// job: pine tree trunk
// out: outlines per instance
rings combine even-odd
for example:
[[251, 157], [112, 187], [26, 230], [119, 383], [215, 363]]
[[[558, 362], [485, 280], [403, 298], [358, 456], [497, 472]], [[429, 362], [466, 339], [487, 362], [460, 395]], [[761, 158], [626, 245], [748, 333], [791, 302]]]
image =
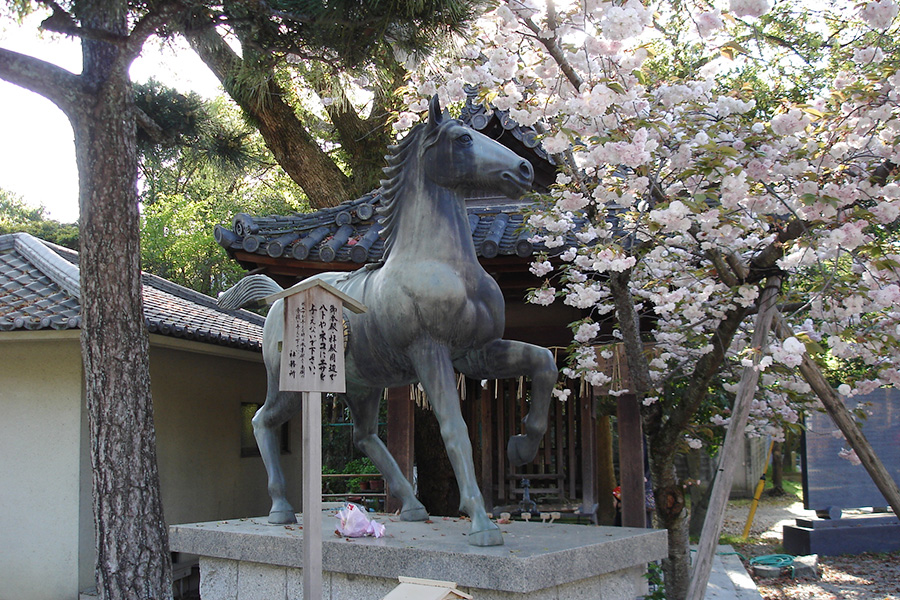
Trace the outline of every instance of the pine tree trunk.
[[[100, 599], [169, 599], [172, 593], [167, 533], [161, 504], [148, 361], [148, 334], [144, 323], [139, 255], [139, 219], [136, 184], [137, 174], [136, 132], [132, 108], [133, 94], [128, 74], [128, 63], [119, 58], [117, 46], [93, 40], [83, 40], [84, 59], [83, 84], [92, 102], [68, 113], [73, 125], [79, 174], [82, 330], [81, 335], [86, 395], [89, 416], [93, 496], [97, 551], [97, 582]], [[84, 25], [126, 36], [126, 2], [118, 0], [79, 2], [78, 11]]]
[[[324, 152], [299, 120], [291, 107], [284, 99], [286, 95], [274, 78], [274, 73], [245, 63], [214, 30], [202, 24], [198, 29], [188, 29], [184, 33], [191, 46], [221, 82], [225, 90], [257, 127], [266, 144], [281, 167], [303, 190], [314, 208], [330, 207], [355, 197], [349, 179], [330, 157]], [[259, 88], [247, 89], [241, 85], [242, 72], [255, 70], [253, 75], [265, 81]]]

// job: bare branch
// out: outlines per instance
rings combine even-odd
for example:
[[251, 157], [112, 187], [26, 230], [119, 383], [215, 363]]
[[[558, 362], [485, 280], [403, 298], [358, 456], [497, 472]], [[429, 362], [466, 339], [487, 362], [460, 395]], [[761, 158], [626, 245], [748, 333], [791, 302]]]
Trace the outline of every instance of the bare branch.
[[173, 138], [169, 135], [144, 111], [135, 105], [133, 109], [137, 125], [152, 141], [158, 144], [169, 144], [173, 142]]
[[551, 56], [558, 65], [569, 82], [576, 90], [580, 90], [584, 82], [568, 61], [562, 51], [558, 43], [558, 39], [555, 34], [549, 38], [540, 36], [541, 28], [530, 19], [521, 18], [523, 23], [545, 47]]
[[66, 114], [71, 117], [74, 110], [85, 103], [86, 96], [83, 90], [80, 77], [54, 64], [10, 50], [0, 48], [0, 78], [47, 98], [59, 107]]

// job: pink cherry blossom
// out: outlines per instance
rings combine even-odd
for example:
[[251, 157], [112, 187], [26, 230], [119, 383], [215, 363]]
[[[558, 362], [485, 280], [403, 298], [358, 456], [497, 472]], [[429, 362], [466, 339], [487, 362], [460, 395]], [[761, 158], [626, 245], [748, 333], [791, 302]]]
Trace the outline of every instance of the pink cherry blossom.
[[898, 14], [898, 4], [892, 0], [877, 0], [868, 2], [863, 6], [860, 12], [860, 17], [869, 25], [875, 29], [881, 30], [889, 28]]
[[770, 10], [771, 6], [768, 0], [730, 0], [730, 10], [735, 16], [742, 17], [749, 17], [758, 18]]

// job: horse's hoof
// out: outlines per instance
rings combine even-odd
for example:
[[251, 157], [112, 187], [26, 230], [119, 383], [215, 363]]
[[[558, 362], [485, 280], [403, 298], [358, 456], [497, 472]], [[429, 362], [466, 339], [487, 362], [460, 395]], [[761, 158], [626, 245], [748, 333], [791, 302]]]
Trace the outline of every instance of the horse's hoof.
[[482, 547], [503, 545], [504, 541], [501, 532], [498, 528], [494, 527], [492, 528], [470, 533], [468, 537], [468, 542], [470, 545]]
[[280, 525], [287, 524], [296, 524], [297, 522], [296, 516], [293, 510], [288, 511], [284, 510], [277, 510], [279, 511], [272, 510], [267, 521], [271, 524], [276, 524]]
[[529, 439], [527, 435], [520, 434], [520, 435], [511, 436], [508, 442], [507, 453], [510, 463], [514, 466], [520, 466], [531, 462], [536, 455], [538, 449], [539, 443], [535, 444]]
[[429, 517], [428, 513], [424, 506], [419, 506], [401, 510], [400, 515], [401, 521], [426, 521]]

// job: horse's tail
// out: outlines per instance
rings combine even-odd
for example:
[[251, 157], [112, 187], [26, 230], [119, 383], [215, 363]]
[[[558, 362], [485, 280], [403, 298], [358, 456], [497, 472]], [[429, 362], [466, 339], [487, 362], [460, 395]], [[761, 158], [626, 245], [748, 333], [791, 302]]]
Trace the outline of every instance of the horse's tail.
[[219, 294], [217, 301], [218, 306], [224, 309], [236, 309], [259, 300], [283, 290], [281, 286], [269, 277], [261, 274], [247, 276], [242, 279], [234, 286]]

